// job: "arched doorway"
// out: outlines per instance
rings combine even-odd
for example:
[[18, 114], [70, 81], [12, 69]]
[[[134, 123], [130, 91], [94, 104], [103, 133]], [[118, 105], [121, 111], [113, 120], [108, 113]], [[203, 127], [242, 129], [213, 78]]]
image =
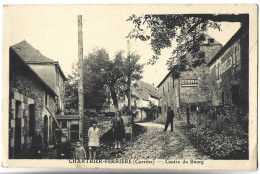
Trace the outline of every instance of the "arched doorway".
[[48, 118], [45, 114], [44, 119], [44, 124], [43, 131], [43, 135], [44, 145], [46, 149], [48, 145]]

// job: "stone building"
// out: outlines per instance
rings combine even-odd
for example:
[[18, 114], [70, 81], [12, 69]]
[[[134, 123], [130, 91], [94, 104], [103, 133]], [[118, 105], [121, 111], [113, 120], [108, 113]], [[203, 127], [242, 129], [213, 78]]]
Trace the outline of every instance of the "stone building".
[[[158, 97], [157, 90], [154, 86], [153, 84], [149, 84], [140, 80], [135, 83], [135, 85], [132, 85], [131, 91], [132, 91], [131, 105], [135, 110], [133, 111], [135, 116], [134, 121], [136, 122], [140, 122], [150, 120], [156, 118], [158, 115]], [[119, 108], [121, 109], [128, 104], [128, 99], [126, 98], [124, 102], [119, 103]]]
[[[12, 47], [10, 47], [9, 52], [9, 120], [9, 158], [26, 158], [31, 145], [31, 138], [35, 131], [35, 129], [39, 129], [41, 133], [43, 140], [43, 147], [47, 147], [48, 145], [52, 143], [55, 138], [55, 134], [53, 134], [53, 129], [52, 125], [55, 124], [56, 103], [57, 95], [55, 91], [36, 73]], [[30, 55], [30, 52], [27, 52], [28, 56]], [[26, 56], [25, 54], [22, 56]]]
[[182, 72], [179, 79], [173, 79], [171, 75], [173, 70], [173, 68], [158, 85], [159, 100], [159, 104], [161, 108], [161, 114], [165, 115], [168, 107], [170, 106], [174, 111], [175, 115], [176, 115], [181, 119], [185, 120], [188, 112], [190, 116], [192, 124], [196, 119], [195, 115], [197, 110], [203, 105], [207, 105], [211, 102], [210, 87], [210, 73], [209, 69], [206, 65], [216, 54], [223, 46], [213, 38], [207, 35], [206, 34], [205, 41], [201, 43], [200, 48], [205, 53], [206, 63], [201, 65], [186, 72]]
[[56, 93], [58, 98], [55, 100], [59, 101], [56, 104], [58, 115], [59, 113], [63, 114], [65, 99], [64, 101], [65, 91], [65, 84], [66, 78], [58, 62], [46, 57], [46, 56], [42, 55], [38, 50], [31, 46], [28, 42], [24, 40], [12, 46], [12, 49], [29, 65], [46, 84]]
[[249, 81], [248, 83], [249, 75], [249, 66], [248, 62], [249, 58], [249, 34], [247, 26], [242, 26], [233, 36], [217, 54], [213, 58], [208, 64], [209, 69], [210, 67], [211, 83], [211, 98], [213, 106], [217, 106], [221, 105], [232, 106], [239, 105], [248, 106], [248, 97]]

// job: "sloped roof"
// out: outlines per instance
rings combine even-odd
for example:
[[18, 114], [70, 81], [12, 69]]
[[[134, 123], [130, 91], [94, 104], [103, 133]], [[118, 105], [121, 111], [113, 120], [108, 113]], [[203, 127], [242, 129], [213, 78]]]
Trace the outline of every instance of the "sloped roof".
[[137, 81], [136, 84], [137, 85], [133, 87], [132, 90], [138, 94], [143, 100], [147, 100], [148, 102], [149, 98], [150, 95], [155, 98], [158, 98], [158, 96], [156, 88], [151, 84], [141, 81]]
[[20, 56], [20, 57], [28, 63], [57, 63], [57, 61], [51, 60], [53, 59], [48, 58], [40, 53], [40, 51], [31, 46], [26, 40], [24, 40], [10, 47]]
[[48, 85], [47, 85], [45, 81], [39, 77], [37, 73], [24, 61], [10, 46], [9, 52], [10, 50], [10, 56], [9, 54], [10, 62], [10, 69], [12, 65], [13, 66], [15, 66], [13, 67], [17, 69], [21, 68], [25, 71], [31, 72], [29, 73], [33, 76], [34, 76], [35, 81], [39, 81], [42, 85], [44, 87], [56, 96], [57, 96], [56, 92]]
[[230, 46], [240, 37], [249, 30], [247, 25], [245, 25], [241, 27], [240, 28], [230, 39], [218, 53], [211, 59], [207, 65], [208, 66], [209, 66], [215, 62]]
[[36, 49], [32, 46], [25, 40], [22, 41], [10, 47], [27, 63], [30, 64], [56, 64], [59, 69], [61, 73], [61, 74], [65, 80], [67, 80], [66, 77], [61, 68], [59, 65], [58, 61], [54, 61], [54, 60], [47, 57], [41, 54], [39, 50]]

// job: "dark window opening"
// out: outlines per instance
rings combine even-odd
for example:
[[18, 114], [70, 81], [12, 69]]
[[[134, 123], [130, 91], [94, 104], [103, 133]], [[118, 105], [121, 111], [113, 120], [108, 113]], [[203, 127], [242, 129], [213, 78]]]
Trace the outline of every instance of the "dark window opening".
[[45, 91], [45, 104], [47, 107], [48, 101], [48, 95]]
[[33, 136], [35, 128], [35, 110], [34, 106], [35, 108], [34, 104], [30, 104], [29, 107], [29, 135], [32, 136]]
[[163, 88], [163, 96], [164, 94], [164, 86]]
[[15, 133], [14, 150], [14, 154], [16, 158], [19, 157], [21, 150], [21, 101], [17, 101], [16, 99], [15, 112]]
[[61, 121], [61, 128], [67, 128], [67, 121], [63, 120], [65, 121]]
[[239, 85], [233, 85], [231, 89], [232, 93], [232, 102], [233, 104], [238, 105], [240, 100], [240, 96], [239, 87], [240, 89]]
[[211, 44], [209, 43], [214, 43], [214, 39], [208, 39], [208, 43]]
[[70, 130], [74, 130], [78, 131], [79, 129], [79, 125], [71, 125], [70, 128]]

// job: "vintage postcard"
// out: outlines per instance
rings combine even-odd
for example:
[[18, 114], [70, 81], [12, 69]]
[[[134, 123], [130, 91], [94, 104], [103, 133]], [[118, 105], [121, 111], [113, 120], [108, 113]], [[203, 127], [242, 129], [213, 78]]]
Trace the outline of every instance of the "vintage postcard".
[[3, 5], [3, 95], [2, 128], [3, 140], [2, 167], [86, 168], [196, 170], [257, 170], [257, 68], [258, 62], [257, 5], [172, 5]]

